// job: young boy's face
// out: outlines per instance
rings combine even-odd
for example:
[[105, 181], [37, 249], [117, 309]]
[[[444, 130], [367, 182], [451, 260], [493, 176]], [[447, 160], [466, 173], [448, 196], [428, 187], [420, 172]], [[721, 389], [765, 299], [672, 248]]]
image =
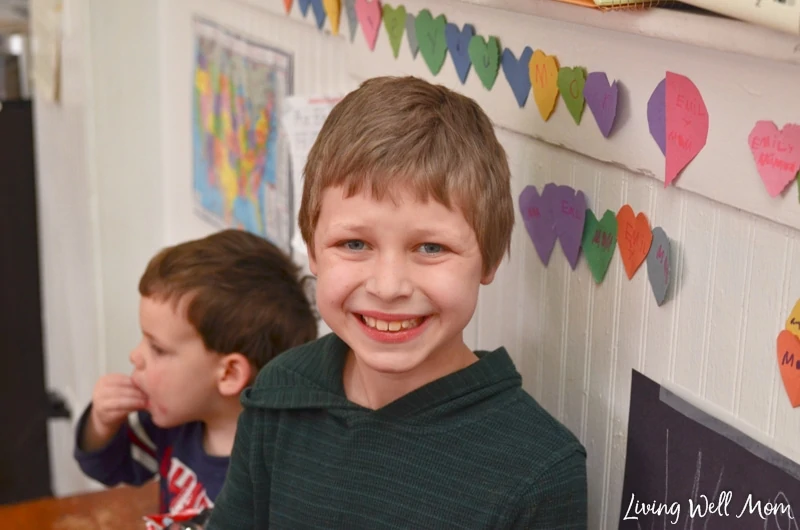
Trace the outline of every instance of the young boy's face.
[[309, 264], [317, 279], [317, 302], [321, 316], [334, 332], [348, 344], [360, 362], [379, 372], [402, 374], [412, 378], [417, 374], [436, 371], [465, 350], [462, 333], [474, 313], [480, 284], [491, 282], [494, 273], [483, 275], [481, 254], [474, 231], [458, 209], [450, 210], [434, 200], [420, 202], [410, 193], [396, 194], [397, 204], [388, 199], [377, 201], [365, 192], [345, 199], [341, 186], [324, 190], [321, 209], [314, 236], [314, 256]]
[[206, 349], [200, 336], [186, 318], [185, 305], [181, 302], [176, 307], [170, 302], [142, 296], [140, 303], [140, 323], [143, 335], [142, 340], [130, 354], [130, 360], [134, 367], [132, 377], [134, 382], [148, 397], [148, 409], [155, 424], [163, 428], [167, 428], [193, 421], [203, 421], [203, 415], [210, 411], [219, 395], [216, 386], [216, 379], [219, 368], [220, 356]]

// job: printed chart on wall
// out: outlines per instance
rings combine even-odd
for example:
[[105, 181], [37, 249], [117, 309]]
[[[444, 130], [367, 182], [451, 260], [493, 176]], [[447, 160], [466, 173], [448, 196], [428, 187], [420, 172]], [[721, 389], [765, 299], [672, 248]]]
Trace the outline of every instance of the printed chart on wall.
[[284, 250], [290, 252], [294, 217], [289, 154], [280, 125], [286, 98], [292, 91], [292, 57], [286, 52], [251, 40], [205, 20], [194, 19], [193, 119], [193, 190], [197, 214], [219, 226], [240, 228], [265, 237]]

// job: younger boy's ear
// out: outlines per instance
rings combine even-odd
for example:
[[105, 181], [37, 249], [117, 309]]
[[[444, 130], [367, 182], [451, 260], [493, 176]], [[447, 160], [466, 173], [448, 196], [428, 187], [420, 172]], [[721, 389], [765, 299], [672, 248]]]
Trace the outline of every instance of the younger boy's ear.
[[244, 355], [237, 353], [231, 353], [222, 357], [220, 368], [220, 376], [218, 382], [218, 389], [221, 395], [227, 397], [237, 396], [250, 383], [253, 373], [253, 367]]

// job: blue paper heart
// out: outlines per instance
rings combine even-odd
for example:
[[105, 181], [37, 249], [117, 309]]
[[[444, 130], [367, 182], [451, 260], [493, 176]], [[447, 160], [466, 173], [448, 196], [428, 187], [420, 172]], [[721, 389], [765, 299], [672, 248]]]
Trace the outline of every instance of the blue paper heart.
[[534, 51], [529, 47], [525, 47], [519, 60], [517, 60], [513, 52], [507, 48], [503, 51], [501, 62], [503, 71], [508, 82], [520, 107], [524, 107], [531, 90], [531, 86], [529, 64]]
[[351, 43], [354, 40], [358, 26], [357, 14], [355, 10], [355, 0], [345, 0], [344, 2], [346, 14], [348, 19], [348, 26], [350, 34], [350, 39]]
[[446, 42], [455, 67], [462, 84], [465, 83], [471, 64], [471, 60], [468, 53], [469, 42], [475, 34], [474, 27], [470, 24], [465, 24], [463, 30], [459, 30], [458, 26], [449, 22], [445, 29]]
[[323, 5], [322, 0], [311, 0], [311, 6], [314, 12], [318, 28], [321, 29], [323, 28], [326, 18], [326, 13]]
[[307, 15], [309, 6], [311, 2], [311, 0], [299, 0], [299, 5], [301, 12], [304, 17]]

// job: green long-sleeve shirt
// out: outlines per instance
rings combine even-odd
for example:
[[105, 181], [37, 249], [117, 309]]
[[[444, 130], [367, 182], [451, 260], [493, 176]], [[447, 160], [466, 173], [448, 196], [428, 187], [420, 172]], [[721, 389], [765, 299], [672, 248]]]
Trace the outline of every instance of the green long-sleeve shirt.
[[272, 529], [476, 529], [585, 529], [587, 514], [585, 451], [577, 439], [521, 388], [521, 379], [505, 349], [476, 353], [480, 360], [459, 371], [432, 382], [373, 412], [346, 399], [341, 377], [348, 346], [333, 334], [287, 352], [268, 364], [242, 398], [245, 409], [240, 418], [228, 476], [214, 508], [208, 530]]

